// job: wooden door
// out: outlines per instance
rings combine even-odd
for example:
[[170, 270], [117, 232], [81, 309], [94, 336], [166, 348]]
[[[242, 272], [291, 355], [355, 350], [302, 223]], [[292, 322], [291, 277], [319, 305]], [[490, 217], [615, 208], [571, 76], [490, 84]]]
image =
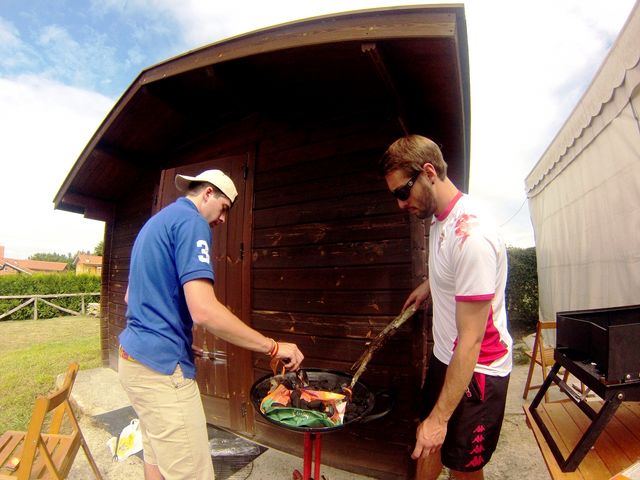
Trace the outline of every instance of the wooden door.
[[[249, 158], [246, 154], [203, 161], [202, 162], [164, 170], [160, 182], [158, 209], [172, 203], [180, 194], [175, 187], [174, 180], [176, 174], [195, 176], [207, 169], [220, 169], [232, 178], [238, 191], [238, 196], [225, 223], [213, 228], [212, 263], [215, 274], [214, 290], [218, 299], [243, 321], [249, 321], [249, 300], [250, 257], [243, 252], [250, 252], [251, 193], [248, 178]], [[244, 433], [253, 434], [254, 424], [252, 415], [247, 415], [250, 389], [253, 378], [251, 352], [228, 343], [200, 327], [194, 326], [194, 345], [215, 353], [215, 361], [196, 358], [197, 377], [208, 422]]]

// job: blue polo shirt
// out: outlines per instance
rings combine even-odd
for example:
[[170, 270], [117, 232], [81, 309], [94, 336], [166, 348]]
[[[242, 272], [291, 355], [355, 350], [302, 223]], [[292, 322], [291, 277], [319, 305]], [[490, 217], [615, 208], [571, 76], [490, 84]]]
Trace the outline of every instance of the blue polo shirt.
[[210, 226], [191, 201], [182, 196], [149, 219], [138, 234], [132, 250], [128, 289], [127, 325], [118, 338], [125, 351], [138, 361], [152, 369], [168, 375], [173, 373], [179, 363], [186, 378], [195, 378], [195, 368], [191, 346], [193, 322], [187, 307], [183, 286], [188, 281], [201, 278], [215, 280], [210, 260], [212, 239]]

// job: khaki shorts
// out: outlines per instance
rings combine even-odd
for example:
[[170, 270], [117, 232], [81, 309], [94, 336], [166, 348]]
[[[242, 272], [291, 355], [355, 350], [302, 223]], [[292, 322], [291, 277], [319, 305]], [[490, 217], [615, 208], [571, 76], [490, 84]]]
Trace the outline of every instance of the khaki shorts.
[[172, 375], [161, 374], [132, 359], [125, 359], [120, 356], [119, 361], [118, 376], [140, 421], [142, 436], [145, 462], [152, 465], [157, 465], [165, 480], [214, 480], [214, 472], [209, 447], [205, 415], [196, 380], [184, 378], [179, 364]]

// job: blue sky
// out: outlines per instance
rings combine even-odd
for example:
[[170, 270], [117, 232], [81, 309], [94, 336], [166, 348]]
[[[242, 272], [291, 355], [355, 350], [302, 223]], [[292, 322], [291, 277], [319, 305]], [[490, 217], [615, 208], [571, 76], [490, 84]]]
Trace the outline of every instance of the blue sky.
[[10, 77], [28, 74], [42, 76], [78, 88], [97, 92], [116, 99], [142, 69], [168, 56], [180, 53], [182, 42], [180, 27], [170, 15], [140, 7], [127, 7], [127, 2], [111, 2], [43, 0], [3, 0], [0, 4], [1, 25], [4, 32], [3, 41], [0, 45], [2, 74]]
[[[228, 2], [193, 0], [0, 0], [0, 218], [0, 245], [4, 245], [6, 257], [25, 258], [36, 252], [74, 253], [78, 250], [92, 250], [103, 236], [103, 224], [78, 215], [53, 210], [53, 198], [80, 153], [110, 109], [143, 69], [189, 50], [259, 28], [294, 20], [335, 12], [417, 2], [395, 2], [384, 0], [285, 0], [271, 2], [238, 0]], [[471, 83], [471, 169], [470, 192], [494, 211], [508, 244], [526, 247], [535, 244], [524, 193], [524, 180], [582, 95], [616, 38], [634, 4], [633, 0], [470, 0], [465, 3], [469, 44]]]

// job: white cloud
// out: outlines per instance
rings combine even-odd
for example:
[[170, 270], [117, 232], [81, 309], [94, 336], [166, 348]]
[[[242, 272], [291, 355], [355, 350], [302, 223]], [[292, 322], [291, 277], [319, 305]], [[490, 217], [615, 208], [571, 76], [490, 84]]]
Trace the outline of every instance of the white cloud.
[[103, 82], [109, 83], [120, 67], [115, 55], [115, 49], [111, 46], [105, 36], [87, 27], [81, 31], [70, 31], [59, 25], [52, 24], [34, 28], [30, 31], [34, 36], [33, 43], [28, 43], [21, 38], [19, 30], [10, 23], [0, 18], [0, 73], [15, 75], [28, 73], [35, 74], [82, 88], [99, 88]]
[[21, 43], [18, 33], [17, 29], [9, 22], [0, 17], [0, 45], [3, 45], [8, 48], [14, 48]]
[[567, 0], [560, 2], [542, 0], [513, 7], [514, 2], [467, 2], [467, 21], [469, 36], [472, 111], [471, 116], [472, 133], [470, 192], [486, 201], [495, 213], [499, 223], [509, 222], [503, 227], [509, 243], [518, 246], [529, 246], [534, 244], [528, 209], [525, 201], [524, 180], [575, 106], [604, 59], [633, 5], [631, 0], [612, 2]]
[[71, 32], [58, 25], [47, 25], [39, 31], [37, 40], [40, 54], [43, 59], [41, 73], [51, 78], [81, 88], [99, 89], [102, 84], [109, 83], [114, 74], [119, 68], [115, 53], [115, 48], [109, 45], [109, 40], [103, 35], [90, 29], [86, 29], [81, 33], [77, 31]]
[[[141, 69], [163, 60], [157, 52], [169, 51], [171, 56], [232, 36], [280, 23], [336, 12], [396, 5], [398, 0], [281, 0], [277, 2], [247, 1], [218, 2], [197, 0], [92, 0], [86, 12], [88, 23], [78, 22], [78, 18], [58, 25], [41, 15], [34, 17], [39, 21], [17, 29], [9, 20], [0, 17], [0, 182], [18, 188], [10, 195], [7, 188], [0, 189], [0, 244], [5, 244], [8, 253], [21, 259], [37, 251], [71, 252], [93, 248], [102, 236], [102, 225], [77, 215], [53, 211], [52, 200], [66, 175], [114, 101], [90, 90], [94, 89], [121, 94], [139, 72], [125, 73], [131, 66]], [[490, 207], [504, 227], [508, 244], [519, 246], [534, 244], [524, 192], [524, 180], [570, 112], [595, 73], [632, 8], [634, 0], [574, 0], [529, 2], [500, 0], [470, 0], [465, 2], [469, 45], [471, 86], [471, 191]], [[15, 233], [27, 230], [26, 239]], [[23, 71], [33, 75], [16, 76]], [[418, 1], [401, 3], [439, 3]]]
[[0, 78], [0, 129], [3, 139], [0, 143], [0, 203], [2, 211], [0, 226], [0, 243], [6, 247], [6, 256], [16, 258], [24, 258], [36, 252], [74, 253], [78, 250], [92, 250], [103, 237], [102, 222], [89, 221], [81, 216], [53, 210], [53, 198], [81, 151], [113, 104], [113, 100], [96, 93], [67, 86], [41, 77], [24, 76], [13, 78]]
[[[488, 203], [495, 212], [499, 223], [506, 222], [505, 230], [510, 244], [524, 246], [533, 245], [533, 235], [524, 193], [524, 179], [564, 121], [595, 73], [632, 7], [633, 0], [606, 2], [598, 0], [540, 0], [536, 2], [515, 2], [511, 0], [470, 0], [465, 2], [470, 58], [471, 90], [471, 172], [470, 191]], [[397, 1], [375, 0], [282, 0], [276, 3], [259, 1], [209, 2], [186, 0], [178, 4], [171, 0], [133, 0], [124, 4], [119, 0], [110, 0], [115, 7], [153, 11], [169, 18], [179, 26], [185, 48], [193, 48], [256, 29], [297, 19], [343, 11], [397, 5]], [[409, 2], [403, 4], [439, 2]]]
[[21, 40], [18, 29], [10, 22], [0, 17], [0, 68], [11, 70], [31, 66], [33, 63], [31, 59], [33, 54], [30, 48]]

